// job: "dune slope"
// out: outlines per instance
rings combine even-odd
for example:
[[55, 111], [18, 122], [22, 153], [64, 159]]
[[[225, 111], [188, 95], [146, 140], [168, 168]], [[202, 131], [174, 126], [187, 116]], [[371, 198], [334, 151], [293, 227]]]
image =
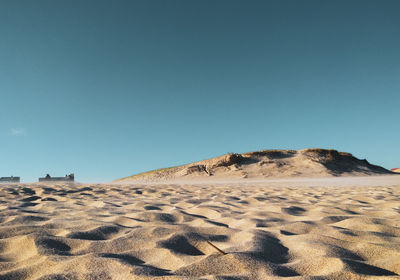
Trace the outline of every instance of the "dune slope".
[[210, 177], [223, 179], [240, 178], [271, 178], [294, 177], [316, 177], [349, 176], [387, 174], [393, 173], [381, 167], [371, 164], [366, 160], [362, 160], [358, 159], [349, 153], [339, 152], [335, 150], [317, 149], [307, 149], [298, 151], [292, 150], [268, 150], [252, 152], [241, 154], [231, 154], [180, 166], [156, 170], [135, 175], [124, 178], [116, 181], [127, 181], [131, 180], [147, 182], [156, 181], [164, 181], [180, 179], [206, 178]]

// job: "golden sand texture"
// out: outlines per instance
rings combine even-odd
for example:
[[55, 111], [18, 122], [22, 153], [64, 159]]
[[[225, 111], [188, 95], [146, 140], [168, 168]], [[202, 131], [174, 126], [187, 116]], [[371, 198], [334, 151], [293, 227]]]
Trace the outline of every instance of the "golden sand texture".
[[57, 280], [74, 279], [222, 279], [226, 280], [249, 279], [400, 279], [400, 189], [400, 185], [372, 186], [332, 186], [326, 187], [288, 186], [283, 183], [178, 185], [141, 185], [93, 184], [87, 185], [54, 183], [48, 184], [0, 185], [0, 279], [18, 280], [23, 279]]

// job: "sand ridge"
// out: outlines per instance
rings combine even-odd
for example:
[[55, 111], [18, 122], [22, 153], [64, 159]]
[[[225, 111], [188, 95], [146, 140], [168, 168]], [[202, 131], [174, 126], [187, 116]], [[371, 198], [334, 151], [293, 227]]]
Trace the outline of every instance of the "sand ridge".
[[247, 184], [166, 184], [162, 185], [112, 184], [21, 184], [0, 186], [0, 279], [174, 279], [379, 279], [400, 279], [400, 184], [369, 186], [295, 186], [276, 182], [272, 184], [263, 183]]
[[386, 175], [394, 173], [382, 167], [371, 164], [365, 159], [361, 160], [349, 153], [328, 149], [312, 148], [314, 149], [294, 150], [265, 150], [245, 153], [241, 154], [233, 153], [228, 154], [209, 159], [178, 166], [149, 171], [117, 180], [117, 182], [126, 182], [145, 183], [193, 179], [200, 180], [209, 179], [213, 180], [220, 179], [224, 180], [245, 178], [252, 179], [319, 177], [346, 176]]

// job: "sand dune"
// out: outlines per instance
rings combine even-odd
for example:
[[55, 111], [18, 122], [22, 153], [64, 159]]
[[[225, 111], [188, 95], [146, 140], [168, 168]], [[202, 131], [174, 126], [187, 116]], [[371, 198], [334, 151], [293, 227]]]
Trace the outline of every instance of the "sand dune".
[[[0, 189], [0, 279], [190, 279], [396, 279], [400, 279], [400, 176], [383, 176], [377, 186], [374, 180], [370, 185], [357, 186], [357, 178], [352, 181], [355, 185], [342, 185], [337, 181], [329, 186], [296, 186], [293, 182], [288, 185], [285, 181], [272, 183], [224, 184], [170, 185], [93, 184], [89, 185], [69, 184], [44, 184], [2, 185]], [[329, 178], [320, 184], [329, 185]]]
[[201, 180], [232, 179], [245, 178], [249, 179], [272, 178], [326, 177], [339, 176], [359, 176], [385, 174], [391, 174], [392, 172], [382, 167], [370, 164], [367, 160], [361, 160], [348, 153], [325, 149], [306, 149], [297, 151], [293, 150], [267, 150], [238, 154], [229, 154], [210, 159], [175, 167], [160, 169], [138, 174], [118, 180], [119, 182], [130, 181], [146, 183], [164, 181], [171, 181], [192, 179]]

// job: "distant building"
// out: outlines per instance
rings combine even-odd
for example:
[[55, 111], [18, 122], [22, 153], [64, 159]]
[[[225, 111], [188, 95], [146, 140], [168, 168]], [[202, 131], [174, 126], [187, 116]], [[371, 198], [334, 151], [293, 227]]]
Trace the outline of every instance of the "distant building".
[[41, 178], [39, 178], [39, 182], [52, 181], [74, 181], [74, 174], [65, 175], [65, 177], [51, 177], [48, 173], [45, 177]]
[[390, 170], [393, 172], [400, 173], [400, 168], [394, 168]]
[[16, 177], [12, 176], [10, 177], [0, 177], [0, 183], [19, 183], [20, 181], [20, 177]]

